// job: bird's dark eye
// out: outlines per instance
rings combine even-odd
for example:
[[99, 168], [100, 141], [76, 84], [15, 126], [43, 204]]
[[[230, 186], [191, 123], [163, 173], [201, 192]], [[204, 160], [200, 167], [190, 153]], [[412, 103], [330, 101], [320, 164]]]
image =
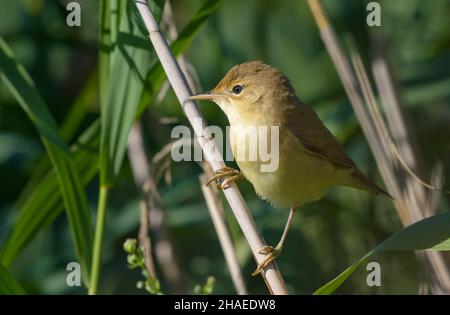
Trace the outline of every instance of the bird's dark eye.
[[236, 85], [232, 88], [232, 92], [237, 95], [240, 94], [243, 88], [241, 85]]

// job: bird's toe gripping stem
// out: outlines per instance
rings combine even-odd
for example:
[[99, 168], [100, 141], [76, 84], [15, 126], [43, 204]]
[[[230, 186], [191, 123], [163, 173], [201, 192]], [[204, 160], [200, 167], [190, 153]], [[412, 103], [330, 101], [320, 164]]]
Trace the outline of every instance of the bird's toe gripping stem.
[[215, 176], [208, 181], [206, 185], [208, 186], [211, 182], [216, 181], [217, 183], [216, 185], [219, 190], [223, 190], [229, 188], [230, 184], [242, 178], [243, 176], [240, 171], [229, 167], [225, 167], [221, 169], [220, 169], [215, 172]]
[[256, 276], [257, 275], [280, 255], [282, 251], [282, 246], [283, 245], [279, 244], [275, 247], [267, 245], [263, 247], [259, 250], [259, 253], [262, 254], [266, 255], [265, 259], [258, 265], [256, 269], [252, 274], [252, 276]]

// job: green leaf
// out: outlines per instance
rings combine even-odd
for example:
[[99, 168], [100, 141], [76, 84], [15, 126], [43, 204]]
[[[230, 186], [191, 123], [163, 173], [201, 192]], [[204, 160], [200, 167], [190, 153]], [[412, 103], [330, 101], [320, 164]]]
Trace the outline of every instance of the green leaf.
[[[172, 53], [176, 56], [178, 56], [184, 52], [189, 46], [200, 28], [217, 9], [221, 1], [222, 0], [209, 0], [197, 11], [180, 33], [177, 39], [172, 43], [171, 47]], [[158, 61], [151, 69], [146, 79], [146, 90], [141, 100], [138, 113], [140, 114], [145, 108], [161, 87], [166, 79], [166, 75], [160, 63]]]
[[72, 143], [74, 136], [88, 113], [94, 106], [97, 101], [97, 87], [96, 83], [98, 79], [98, 72], [96, 68], [89, 77], [83, 88], [78, 95], [76, 99], [71, 106], [62, 123], [61, 134], [63, 138], [67, 143]]
[[0, 65], [1, 77], [20, 105], [29, 117], [37, 129], [40, 135], [57, 175], [59, 184], [59, 189], [62, 195], [78, 259], [84, 271], [85, 281], [88, 277], [87, 271], [90, 264], [93, 233], [91, 219], [88, 210], [86, 196], [75, 168], [68, 148], [61, 136], [57, 124], [53, 119], [38, 91], [24, 67], [17, 63], [13, 56], [13, 54], [1, 36], [0, 39]]
[[[101, 104], [100, 181], [100, 190], [97, 213], [91, 271], [91, 282], [89, 288], [89, 294], [97, 294], [99, 279], [101, 271], [101, 257], [107, 209], [108, 193], [109, 187], [113, 185], [116, 178], [120, 171], [125, 154], [129, 134], [135, 119], [137, 110], [144, 86], [145, 77], [150, 67], [150, 63], [154, 56], [145, 34], [144, 28], [140, 19], [134, 2], [126, 1], [125, 10], [121, 11], [119, 28], [112, 52], [109, 57], [110, 65], [108, 83], [108, 94], [102, 91], [107, 101]], [[151, 1], [157, 9], [156, 16], [158, 20], [161, 16], [164, 1]], [[106, 88], [106, 84], [101, 82], [100, 86]], [[112, 38], [116, 35], [111, 32]], [[105, 61], [102, 66], [107, 66]]]
[[26, 294], [20, 285], [11, 273], [0, 263], [0, 295], [11, 295]]
[[[26, 194], [22, 193], [21, 202], [15, 204], [20, 205], [20, 214], [11, 232], [6, 239], [0, 251], [0, 259], [5, 265], [9, 266], [21, 251], [35, 235], [47, 227], [60, 215], [63, 210], [63, 201], [59, 190], [55, 190], [57, 186], [57, 178], [54, 171], [49, 171], [46, 176], [41, 176], [42, 179], [37, 187], [32, 191]], [[74, 160], [77, 172], [81, 175], [82, 184], [86, 186], [98, 172], [98, 149], [100, 140], [100, 121], [97, 120], [79, 137], [72, 149], [74, 156]], [[178, 42], [191, 43], [185, 39], [192, 38], [202, 24], [195, 23], [195, 28], [192, 27], [193, 23], [189, 22], [186, 26], [180, 33], [180, 39], [174, 42], [173, 46]], [[192, 21], [198, 20], [198, 16], [202, 16], [204, 11], [209, 13], [208, 17], [214, 12], [207, 8], [218, 8], [212, 5], [220, 1], [209, 1], [193, 16]], [[155, 64], [152, 68], [152, 75], [159, 81], [164, 81], [165, 74], [161, 67], [157, 72]], [[173, 53], [177, 55], [181, 54], [189, 45], [176, 44], [180, 47]], [[157, 91], [156, 85], [149, 90]], [[140, 108], [139, 113], [143, 112], [144, 106]], [[99, 70], [99, 76], [101, 76], [101, 70]], [[201, 20], [204, 23], [206, 19]], [[145, 105], [149, 105], [148, 101]]]
[[101, 0], [100, 3], [99, 23], [100, 35], [99, 41], [100, 45], [99, 50], [99, 75], [100, 105], [105, 104], [107, 100], [109, 83], [110, 65], [110, 55], [117, 37], [119, 16], [119, 0]]
[[[126, 18], [121, 18], [117, 41], [110, 57], [111, 61], [107, 101], [101, 105], [101, 134], [100, 157], [100, 177], [101, 185], [108, 186], [113, 183], [120, 170], [125, 154], [129, 133], [134, 122], [137, 110], [144, 86], [145, 78], [154, 59], [154, 54], [146, 35], [136, 8], [132, 1], [128, 1], [125, 10]], [[156, 1], [162, 9], [163, 1]], [[162, 12], [160, 8], [159, 17]]]
[[[15, 224], [13, 229], [6, 239], [0, 251], [0, 259], [7, 267], [11, 264], [20, 252], [39, 231], [43, 230], [48, 226], [60, 215], [64, 208], [62, 197], [58, 189], [58, 177], [52, 169], [40, 182], [33, 191], [23, 202], [18, 219]], [[82, 185], [86, 186], [98, 172], [98, 155], [99, 141], [100, 121], [97, 120], [83, 133], [72, 147], [73, 157], [76, 169], [81, 178]]]
[[[21, 209], [19, 216], [13, 229], [6, 240], [0, 251], [0, 261], [9, 266], [23, 248], [34, 235], [48, 226], [63, 210], [62, 196], [54, 191], [58, 192], [58, 181], [55, 173], [51, 169], [51, 162], [46, 155], [38, 164], [28, 182], [13, 207], [15, 209]], [[73, 157], [77, 170], [85, 187], [96, 173], [98, 169], [95, 161], [98, 157], [100, 122], [96, 121], [83, 133], [72, 147]], [[65, 118], [61, 132], [63, 139], [69, 141], [74, 135], [86, 115], [88, 110], [95, 102], [97, 85], [93, 84], [98, 78], [98, 74], [95, 70], [88, 80]]]
[[349, 267], [338, 276], [314, 292], [314, 294], [320, 295], [331, 294], [362, 264], [371, 256], [386, 251], [397, 251], [432, 250], [450, 250], [450, 213], [444, 213], [427, 218], [422, 220], [403, 229], [396, 233]]
[[[66, 115], [62, 123], [61, 134], [63, 138], [66, 142], [70, 142], [78, 130], [81, 124], [85, 118], [90, 108], [95, 104], [97, 95], [97, 86], [95, 83], [98, 79], [98, 72], [96, 69], [90, 76], [83, 88], [72, 105], [70, 110]], [[22, 191], [13, 208], [21, 209], [26, 201], [50, 170], [52, 166], [48, 156], [44, 156], [35, 168], [31, 177]]]

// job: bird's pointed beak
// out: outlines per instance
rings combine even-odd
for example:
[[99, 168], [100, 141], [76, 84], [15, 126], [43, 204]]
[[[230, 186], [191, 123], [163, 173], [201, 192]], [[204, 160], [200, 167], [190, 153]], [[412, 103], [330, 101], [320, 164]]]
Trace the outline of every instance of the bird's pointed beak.
[[224, 96], [223, 94], [217, 93], [211, 91], [209, 92], [203, 93], [190, 96], [190, 99], [193, 100], [212, 100], [219, 97]]

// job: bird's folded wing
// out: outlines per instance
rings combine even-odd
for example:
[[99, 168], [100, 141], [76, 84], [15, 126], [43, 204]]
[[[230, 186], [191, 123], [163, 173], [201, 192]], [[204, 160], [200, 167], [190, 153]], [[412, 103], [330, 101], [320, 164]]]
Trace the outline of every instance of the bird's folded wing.
[[286, 112], [285, 121], [289, 130], [293, 133], [296, 139], [301, 142], [306, 152], [328, 161], [338, 166], [348, 169], [350, 174], [368, 189], [378, 194], [382, 194], [392, 198], [392, 196], [375, 184], [362, 173], [348, 155], [347, 155], [338, 141], [326, 127], [314, 111], [299, 101], [297, 105]]
[[285, 118], [285, 122], [289, 130], [293, 133], [297, 140], [301, 142], [307, 152], [329, 161], [338, 166], [351, 169], [352, 168], [356, 168], [355, 164], [348, 155], [347, 155], [338, 141], [326, 127], [314, 111], [310, 108], [299, 101], [298, 105], [289, 110]]

